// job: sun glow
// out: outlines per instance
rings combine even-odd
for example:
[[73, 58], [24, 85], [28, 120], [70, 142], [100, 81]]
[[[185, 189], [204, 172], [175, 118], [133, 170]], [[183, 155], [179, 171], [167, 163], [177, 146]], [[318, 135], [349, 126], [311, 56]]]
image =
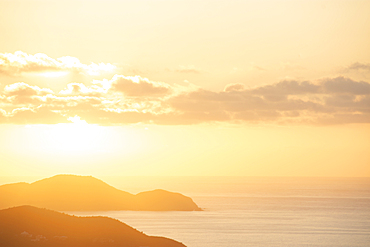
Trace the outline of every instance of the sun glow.
[[104, 128], [96, 125], [92, 125], [87, 123], [86, 121], [82, 120], [78, 116], [74, 116], [67, 119], [73, 123], [62, 124], [58, 124], [52, 127], [49, 131], [49, 135], [48, 148], [50, 152], [54, 152], [72, 154], [85, 154], [92, 151], [97, 152], [102, 150], [101, 140], [100, 140], [104, 130]]
[[70, 72], [66, 71], [54, 71], [50, 72], [44, 72], [40, 74], [44, 77], [49, 77], [47, 78], [54, 77], [60, 77], [65, 76]]

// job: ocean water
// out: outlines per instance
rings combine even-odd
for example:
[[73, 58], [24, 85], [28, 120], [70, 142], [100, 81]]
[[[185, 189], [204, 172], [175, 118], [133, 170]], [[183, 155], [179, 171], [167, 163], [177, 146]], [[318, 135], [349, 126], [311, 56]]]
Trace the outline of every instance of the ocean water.
[[184, 243], [187, 247], [235, 247], [258, 246], [290, 247], [309, 246], [336, 246], [361, 247], [370, 246], [370, 178], [261, 178], [239, 177], [217, 177], [137, 178], [130, 177], [120, 178], [105, 179], [110, 181], [116, 187], [134, 193], [145, 190], [159, 188], [180, 192], [191, 197], [205, 211], [197, 212], [146, 212], [124, 211], [96, 212], [66, 212], [72, 214], [81, 216], [90, 215], [102, 215], [115, 218], [149, 235], [162, 236], [168, 237]]

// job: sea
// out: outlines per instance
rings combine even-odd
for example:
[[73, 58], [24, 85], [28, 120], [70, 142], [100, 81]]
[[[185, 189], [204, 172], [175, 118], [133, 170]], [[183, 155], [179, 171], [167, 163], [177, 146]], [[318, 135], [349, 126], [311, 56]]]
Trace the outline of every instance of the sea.
[[118, 188], [133, 193], [155, 189], [163, 189], [181, 193], [192, 198], [203, 211], [180, 212], [118, 211], [66, 212], [78, 216], [108, 216], [119, 220], [149, 235], [169, 237], [183, 243], [188, 247], [240, 247], [259, 246], [270, 247], [336, 246], [361, 247], [370, 246], [370, 178], [341, 178], [277, 177], [102, 177], [101, 179]]

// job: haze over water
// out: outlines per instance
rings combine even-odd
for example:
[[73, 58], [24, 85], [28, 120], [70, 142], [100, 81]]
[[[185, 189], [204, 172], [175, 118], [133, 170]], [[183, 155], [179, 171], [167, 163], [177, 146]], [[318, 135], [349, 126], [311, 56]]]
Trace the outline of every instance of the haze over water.
[[[158, 186], [162, 188], [175, 190], [192, 197], [197, 204], [205, 210], [201, 212], [139, 212], [125, 211], [103, 212], [72, 212], [76, 215], [104, 215], [118, 219], [149, 235], [167, 236], [182, 242], [189, 247], [272, 246], [359, 246], [363, 247], [368, 246], [370, 239], [370, 178], [303, 178], [231, 177], [164, 177], [158, 178], [146, 177], [139, 180], [132, 177], [117, 178], [114, 183], [124, 190], [126, 185], [133, 192]], [[133, 181], [147, 181], [140, 184]]]

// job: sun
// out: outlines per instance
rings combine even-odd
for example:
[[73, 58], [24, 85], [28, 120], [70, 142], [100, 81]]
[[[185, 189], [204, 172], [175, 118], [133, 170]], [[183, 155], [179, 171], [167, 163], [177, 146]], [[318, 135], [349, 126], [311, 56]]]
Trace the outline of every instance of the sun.
[[79, 116], [75, 116], [67, 119], [73, 123], [56, 124], [49, 129], [47, 140], [47, 148], [49, 152], [58, 153], [83, 155], [92, 152], [98, 152], [103, 148], [101, 140], [100, 140], [104, 131], [104, 128], [100, 126], [89, 124], [85, 121], [81, 120]]

